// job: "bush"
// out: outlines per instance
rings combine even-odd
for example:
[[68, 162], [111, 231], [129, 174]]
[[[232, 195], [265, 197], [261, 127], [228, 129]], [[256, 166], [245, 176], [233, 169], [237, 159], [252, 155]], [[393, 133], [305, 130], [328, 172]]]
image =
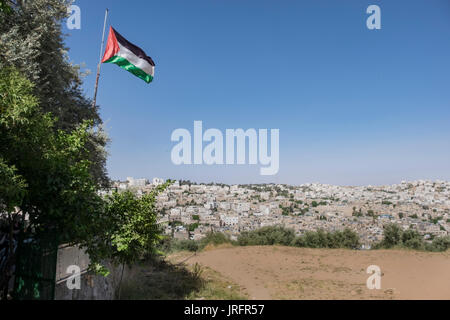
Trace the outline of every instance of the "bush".
[[[302, 236], [296, 237], [294, 231], [280, 226], [269, 226], [254, 231], [244, 232], [239, 236], [237, 242], [232, 241], [228, 236], [222, 233], [210, 233], [201, 241], [165, 239], [159, 246], [160, 251], [167, 253], [178, 251], [188, 251], [195, 252], [203, 249], [208, 245], [218, 245], [227, 243], [242, 246], [269, 246], [276, 245], [309, 248], [324, 248], [335, 249], [339, 248], [352, 249], [356, 249], [360, 247], [360, 239], [357, 233], [349, 229], [333, 232], [327, 232], [323, 230], [313, 231], [308, 231]], [[431, 243], [425, 243], [422, 237], [417, 231], [413, 230], [402, 231], [397, 225], [392, 224], [385, 227], [385, 237], [383, 241], [373, 246], [374, 249], [398, 247], [403, 247], [418, 250], [424, 250], [436, 252], [442, 252], [450, 249], [450, 237], [437, 238]]]
[[360, 247], [360, 240], [358, 235], [354, 232], [348, 229], [343, 230], [345, 231], [329, 232], [324, 232], [323, 230], [319, 230], [316, 232], [308, 231], [302, 236], [295, 239], [291, 244], [296, 247], [319, 248], [345, 248], [352, 249]]
[[270, 245], [280, 245], [289, 246], [293, 242], [295, 238], [295, 234], [294, 230], [285, 228], [280, 226], [271, 226], [267, 227], [264, 227], [258, 230], [247, 232], [243, 232], [238, 238], [238, 244], [241, 246], [255, 246], [259, 245], [263, 246]]
[[413, 230], [408, 230], [403, 232], [401, 237], [402, 239], [402, 243], [405, 247], [416, 250], [423, 249], [424, 245], [422, 237], [417, 231]]
[[342, 239], [340, 243], [339, 243], [341, 248], [358, 248], [360, 245], [360, 240], [359, 236], [356, 232], [352, 231], [349, 229], [345, 229], [342, 233], [338, 233], [338, 235], [342, 235]]
[[450, 249], [450, 236], [446, 236], [448, 237], [441, 237], [434, 239], [431, 245], [429, 243], [426, 247], [427, 252], [428, 251], [437, 252], [444, 252]]
[[231, 244], [232, 242], [229, 236], [226, 235], [226, 234], [214, 232], [211, 232], [206, 235], [206, 237], [200, 240], [200, 247], [203, 248], [211, 244], [217, 246], [217, 245], [226, 244]]
[[389, 224], [384, 227], [384, 238], [382, 242], [381, 246], [385, 248], [391, 248], [395, 246], [401, 245], [402, 237], [402, 231], [398, 225], [394, 224]]
[[323, 236], [321, 231], [320, 230], [317, 232], [307, 232], [304, 236], [304, 240], [305, 246], [311, 248], [317, 248], [326, 247], [326, 246], [323, 242]]
[[434, 239], [432, 243], [426, 243], [418, 232], [414, 230], [410, 230], [402, 231], [398, 226], [394, 224], [389, 225], [385, 226], [385, 231], [384, 238], [381, 242], [374, 246], [374, 248], [379, 249], [384, 248], [388, 249], [396, 246], [406, 248], [417, 250], [422, 250], [436, 252], [444, 252], [450, 248], [450, 236], [445, 237], [441, 237]]
[[222, 233], [214, 233], [212, 232], [207, 234], [205, 238], [197, 241], [192, 240], [188, 240], [174, 239], [170, 237], [165, 237], [159, 244], [157, 248], [161, 254], [169, 254], [174, 252], [183, 251], [187, 251], [194, 252], [199, 251], [203, 249], [207, 246], [211, 244], [217, 246], [217, 245], [229, 243], [230, 244], [234, 244], [228, 236]]
[[414, 239], [410, 239], [403, 243], [405, 247], [416, 250], [423, 250], [424, 248], [424, 243], [422, 239], [412, 238]]
[[167, 237], [161, 241], [157, 249], [161, 252], [167, 254], [179, 251], [186, 251], [195, 252], [199, 250], [199, 243], [195, 241], [189, 240], [184, 240], [169, 238]]
[[341, 232], [326, 232], [322, 230], [318, 230], [317, 232], [309, 231], [302, 236], [296, 238], [294, 231], [290, 229], [286, 229], [282, 227], [265, 227], [255, 231], [247, 232], [242, 233], [238, 240], [238, 244], [242, 246], [263, 245], [278, 245], [313, 248], [347, 248], [352, 249], [360, 247], [360, 240], [358, 235], [354, 232], [348, 229]]
[[191, 224], [188, 226], [188, 230], [191, 232], [193, 232], [199, 227], [199, 223], [193, 223], [195, 224]]
[[191, 240], [175, 240], [173, 244], [172, 249], [174, 251], [186, 251], [195, 252], [199, 250], [200, 248], [199, 243], [195, 241]]

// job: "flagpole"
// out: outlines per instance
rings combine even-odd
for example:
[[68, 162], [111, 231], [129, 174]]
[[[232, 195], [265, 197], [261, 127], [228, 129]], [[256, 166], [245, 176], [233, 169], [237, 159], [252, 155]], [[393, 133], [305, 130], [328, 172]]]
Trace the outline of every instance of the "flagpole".
[[96, 107], [96, 103], [100, 74], [102, 59], [103, 55], [103, 51], [105, 36], [106, 27], [109, 10], [110, 9], [106, 9], [105, 14], [104, 24], [102, 37], [102, 41], [101, 45], [99, 63], [97, 69], [96, 81], [95, 85], [93, 103], [92, 105], [94, 109]]

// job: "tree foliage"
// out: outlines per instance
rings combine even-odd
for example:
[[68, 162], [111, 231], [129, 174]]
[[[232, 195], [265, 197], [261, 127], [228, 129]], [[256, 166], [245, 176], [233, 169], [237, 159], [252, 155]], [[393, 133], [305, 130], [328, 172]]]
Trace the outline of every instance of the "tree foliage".
[[26, 189], [26, 184], [24, 180], [21, 176], [17, 174], [17, 169], [13, 166], [11, 166], [5, 163], [3, 158], [0, 157], [0, 213], [10, 213], [14, 212], [15, 208], [21, 204], [25, 195]]
[[98, 192], [101, 186], [92, 176], [90, 168], [92, 164], [88, 157], [90, 150], [86, 147], [92, 123], [86, 122], [69, 132], [55, 129], [55, 120], [51, 114], [42, 112], [37, 99], [33, 95], [33, 84], [25, 78], [14, 68], [0, 69], [0, 205], [3, 212], [17, 214], [17, 210], [29, 216], [29, 222], [33, 237], [48, 233], [57, 233], [61, 243], [77, 244], [84, 248], [90, 256], [93, 266], [98, 271], [105, 271], [99, 267], [104, 260], [124, 264], [131, 264], [144, 254], [153, 250], [160, 239], [160, 230], [156, 221], [157, 211], [155, 205], [157, 195], [168, 187], [171, 181], [158, 187], [148, 194], [140, 197], [130, 192], [114, 193], [104, 199]]
[[10, 14], [12, 10], [10, 4], [11, 6], [11, 2], [7, 0], [0, 0], [0, 13], [9, 14]]
[[238, 238], [238, 244], [242, 246], [267, 245], [290, 245], [295, 238], [295, 233], [293, 230], [289, 229], [279, 226], [271, 226], [265, 227], [254, 231], [247, 232], [243, 232]]
[[384, 237], [382, 241], [376, 245], [376, 248], [381, 248], [388, 249], [396, 247], [399, 248], [405, 248], [417, 250], [422, 250], [436, 252], [442, 252], [448, 250], [450, 247], [450, 237], [440, 237], [436, 238], [431, 242], [425, 242], [422, 236], [415, 230], [410, 229], [403, 231], [398, 225], [394, 224], [389, 224], [384, 227]]
[[[54, 118], [51, 114], [43, 112], [37, 99], [33, 94], [34, 85], [14, 68], [0, 68], [0, 202], [2, 213], [7, 213], [10, 226], [16, 223], [18, 214], [29, 217], [29, 230], [36, 239], [41, 235], [50, 233], [57, 234], [61, 242], [78, 243], [82, 244], [91, 241], [91, 237], [99, 232], [97, 221], [102, 221], [103, 201], [98, 192], [100, 186], [91, 173], [92, 162], [88, 160], [90, 151], [86, 148], [92, 123], [87, 121], [71, 131], [66, 131], [56, 128]], [[8, 252], [7, 265], [12, 266], [11, 262], [15, 258], [11, 248]], [[2, 280], [2, 286], [8, 283], [7, 278]], [[10, 232], [9, 243], [14, 241]]]
[[2, 187], [1, 198], [14, 197], [15, 200], [4, 200], [10, 208], [14, 206], [29, 214], [32, 225], [37, 231], [53, 229], [58, 230], [63, 238], [71, 239], [82, 238], [84, 230], [76, 227], [82, 223], [90, 223], [95, 216], [101, 203], [101, 199], [97, 192], [99, 186], [90, 174], [90, 168], [92, 164], [88, 159], [88, 151], [86, 147], [89, 135], [90, 123], [86, 122], [72, 131], [55, 130], [55, 120], [50, 114], [42, 112], [37, 99], [33, 95], [33, 84], [25, 78], [16, 70], [9, 68], [2, 68], [0, 72], [0, 154], [2, 166], [1, 174], [5, 176], [4, 185], [17, 186], [16, 195], [10, 193], [6, 187]]
[[189, 251], [194, 252], [199, 251], [203, 249], [208, 245], [212, 245], [216, 246], [224, 244], [236, 244], [236, 242], [231, 240], [229, 236], [223, 233], [217, 232], [208, 232], [204, 238], [196, 241], [192, 240], [185, 240], [177, 239], [166, 237], [158, 244], [158, 248], [161, 252], [165, 253], [169, 253], [181, 251]]
[[280, 226], [275, 226], [273, 227], [266, 227], [253, 231], [242, 233], [238, 238], [238, 244], [243, 246], [256, 245], [280, 245], [301, 247], [314, 248], [345, 248], [354, 249], [359, 247], [360, 243], [359, 236], [354, 232], [348, 229], [341, 232], [326, 232], [322, 230], [314, 231], [307, 231], [303, 236], [296, 237], [294, 231]]
[[328, 248], [332, 249], [337, 248], [356, 249], [360, 247], [360, 239], [357, 233], [348, 229], [342, 231], [330, 232], [319, 230], [315, 232], [310, 231], [301, 236], [296, 236], [294, 230], [286, 228], [282, 226], [268, 226], [256, 230], [243, 232], [239, 236], [237, 241], [233, 241], [226, 235], [222, 233], [210, 233], [204, 238], [198, 241], [187, 240], [165, 239], [160, 245], [161, 250], [167, 253], [175, 251], [199, 251], [209, 245], [231, 244], [241, 246], [271, 246], [275, 245], [311, 248]]
[[105, 198], [105, 212], [102, 218], [105, 223], [101, 245], [103, 245], [99, 251], [99, 238], [95, 236], [92, 240], [95, 244], [90, 247], [96, 250], [91, 250], [88, 245], [88, 251], [92, 260], [99, 263], [103, 260], [107, 259], [117, 264], [124, 264], [131, 265], [145, 255], [154, 253], [157, 245], [162, 239], [162, 233], [161, 228], [157, 223], [156, 196], [165, 190], [172, 182], [169, 181], [140, 197], [130, 191], [120, 192], [114, 192]]
[[86, 145], [93, 152], [89, 153], [91, 164], [91, 171], [96, 179], [106, 186], [108, 180], [105, 168], [106, 156], [105, 147], [108, 140], [102, 129], [102, 123], [97, 106], [92, 107], [92, 101], [84, 96], [81, 88], [83, 75], [80, 70], [80, 66], [74, 65], [69, 61], [68, 50], [64, 44], [64, 36], [62, 32], [62, 24], [68, 15], [67, 8], [71, 1], [67, 0], [35, 0], [31, 1], [3, 1], [0, 17], [0, 68], [14, 67], [33, 83], [33, 94], [44, 112], [50, 112], [55, 117], [54, 128], [69, 132], [77, 128], [86, 121], [90, 121], [90, 128]]
[[402, 238], [402, 231], [400, 227], [398, 225], [394, 224], [389, 224], [384, 227], [384, 232], [383, 247], [390, 248], [401, 244]]
[[312, 231], [307, 231], [304, 235], [299, 237], [294, 240], [293, 245], [297, 247], [318, 248], [332, 248], [330, 249], [341, 248], [354, 249], [359, 248], [360, 244], [360, 240], [358, 234], [353, 231], [346, 229], [342, 231], [330, 232], [325, 232], [324, 230]]

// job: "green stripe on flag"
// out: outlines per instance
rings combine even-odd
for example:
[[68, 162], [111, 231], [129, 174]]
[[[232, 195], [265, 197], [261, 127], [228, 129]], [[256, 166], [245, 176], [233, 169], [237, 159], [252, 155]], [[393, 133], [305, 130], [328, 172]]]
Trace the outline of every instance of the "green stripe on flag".
[[131, 63], [126, 59], [122, 57], [118, 56], [115, 56], [110, 59], [104, 62], [107, 63], [111, 63], [115, 64], [124, 69], [130, 72], [141, 79], [148, 83], [150, 83], [153, 81], [153, 77]]

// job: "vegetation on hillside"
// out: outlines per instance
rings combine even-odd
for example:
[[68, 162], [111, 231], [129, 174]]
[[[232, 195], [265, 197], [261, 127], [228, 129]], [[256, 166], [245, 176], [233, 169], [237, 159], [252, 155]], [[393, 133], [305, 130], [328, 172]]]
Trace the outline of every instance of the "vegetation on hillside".
[[207, 245], [219, 245], [226, 244], [238, 246], [270, 246], [274, 245], [313, 248], [343, 248], [354, 249], [359, 247], [359, 236], [354, 232], [347, 229], [341, 232], [326, 232], [322, 230], [315, 232], [307, 232], [305, 235], [297, 237], [292, 229], [288, 229], [281, 226], [269, 226], [253, 231], [243, 232], [237, 239], [237, 241], [232, 241], [229, 236], [222, 233], [210, 233], [204, 238], [198, 241], [188, 240], [179, 240], [170, 238], [166, 238], [160, 245], [159, 249], [163, 252], [168, 253], [179, 251], [188, 251], [195, 252], [203, 250]]
[[394, 248], [405, 248], [417, 250], [422, 250], [434, 252], [443, 252], [450, 249], [450, 236], [442, 237], [435, 238], [431, 243], [424, 241], [423, 236], [416, 231], [411, 229], [404, 231], [396, 224], [390, 224], [385, 226], [384, 231], [384, 239], [374, 247], [378, 249], [383, 248], [387, 249]]
[[[221, 233], [209, 233], [206, 237], [199, 241], [187, 240], [180, 240], [168, 238], [161, 242], [159, 249], [165, 253], [170, 253], [178, 251], [188, 251], [195, 252], [203, 250], [207, 245], [215, 245], [228, 244], [236, 246], [271, 246], [275, 245], [307, 248], [350, 249], [359, 249], [361, 246], [361, 242], [357, 233], [348, 229], [341, 231], [331, 232], [327, 232], [323, 230], [313, 231], [309, 231], [301, 236], [296, 236], [294, 231], [280, 226], [268, 226], [252, 231], [243, 232], [238, 236], [237, 241], [232, 241], [229, 236]], [[385, 229], [385, 235], [383, 240], [375, 245], [374, 249], [406, 248], [436, 252], [443, 252], [450, 248], [450, 237], [445, 237], [435, 238], [431, 243], [424, 241], [422, 236], [417, 232], [413, 230], [402, 231], [397, 225], [387, 225]]]

